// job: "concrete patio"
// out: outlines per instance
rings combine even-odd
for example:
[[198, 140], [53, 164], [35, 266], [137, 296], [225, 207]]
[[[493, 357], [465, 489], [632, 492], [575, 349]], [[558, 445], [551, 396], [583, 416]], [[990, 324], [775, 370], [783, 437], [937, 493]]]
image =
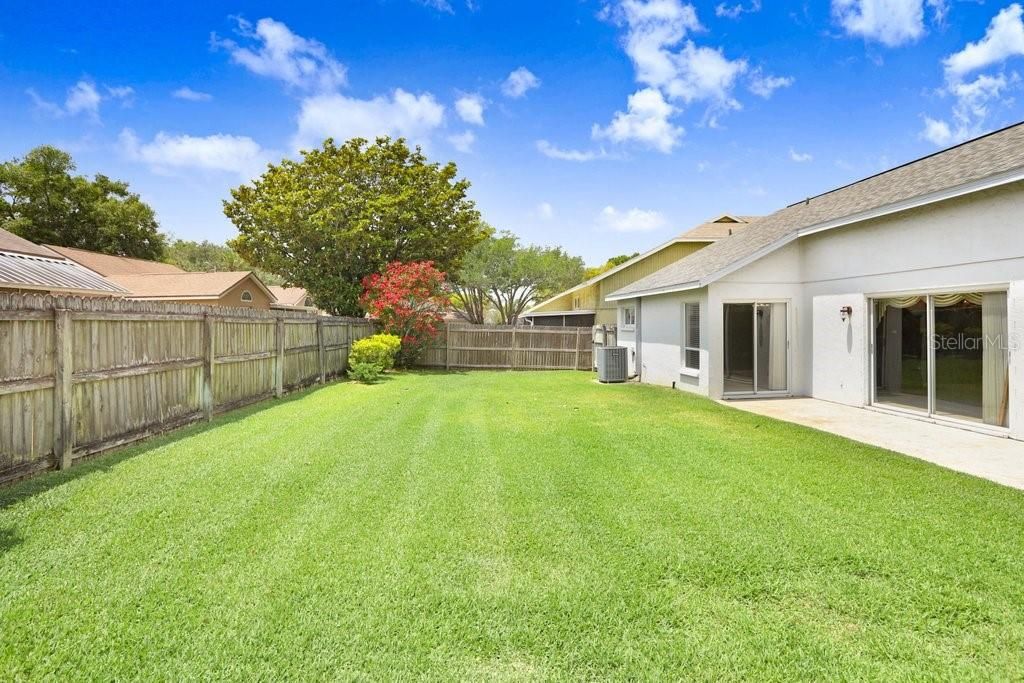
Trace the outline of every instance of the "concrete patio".
[[822, 430], [931, 462], [944, 467], [1024, 490], [1024, 442], [997, 437], [908, 417], [897, 416], [869, 409], [852, 407], [810, 398], [787, 398], [782, 399], [730, 400], [722, 403], [742, 410]]

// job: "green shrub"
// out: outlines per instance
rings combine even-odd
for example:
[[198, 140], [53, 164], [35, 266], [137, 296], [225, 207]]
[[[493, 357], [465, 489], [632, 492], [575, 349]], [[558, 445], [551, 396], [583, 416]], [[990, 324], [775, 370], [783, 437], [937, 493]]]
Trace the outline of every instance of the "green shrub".
[[352, 364], [348, 371], [348, 376], [354, 380], [366, 384], [372, 384], [379, 380], [382, 373], [381, 369], [374, 363], [359, 362]]
[[389, 334], [378, 334], [356, 341], [352, 347], [349, 362], [353, 367], [357, 364], [372, 364], [377, 366], [382, 373], [394, 367], [396, 356], [401, 346], [401, 341], [399, 337]]

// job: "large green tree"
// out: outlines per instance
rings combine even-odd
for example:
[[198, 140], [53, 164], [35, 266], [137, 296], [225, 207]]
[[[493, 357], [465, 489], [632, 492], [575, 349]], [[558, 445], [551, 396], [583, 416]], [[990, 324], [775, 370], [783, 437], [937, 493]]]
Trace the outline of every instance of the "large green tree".
[[44, 145], [33, 149], [23, 158], [0, 163], [0, 227], [37, 243], [83, 248], [110, 254], [158, 260], [163, 256], [166, 238], [160, 231], [154, 212], [138, 195], [129, 191], [128, 184], [99, 174], [92, 179], [75, 174], [76, 166], [69, 154], [52, 146]]
[[483, 324], [488, 306], [493, 307], [503, 324], [515, 324], [521, 315], [532, 302], [544, 299], [581, 281], [584, 269], [582, 258], [571, 256], [559, 247], [523, 246], [513, 233], [502, 232], [479, 243], [466, 255], [462, 268], [452, 277], [454, 293], [453, 306], [469, 322]]
[[285, 160], [269, 168], [259, 179], [231, 191], [232, 199], [224, 202], [225, 213], [239, 230], [239, 236], [228, 244], [249, 262], [306, 288], [322, 308], [336, 314], [356, 315], [362, 312], [359, 302], [362, 279], [393, 262], [431, 261], [442, 271], [453, 272], [459, 268], [465, 254], [487, 234], [474, 203], [467, 197], [468, 181], [458, 178], [455, 164], [431, 164], [419, 148], [411, 149], [404, 140], [382, 137], [371, 143], [364, 139], [353, 139], [340, 146], [328, 138], [321, 148], [302, 152], [302, 160]]
[[228, 246], [205, 240], [200, 242], [180, 239], [175, 239], [168, 244], [163, 260], [190, 272], [254, 271], [264, 283], [277, 285], [286, 284], [283, 277], [255, 268]]

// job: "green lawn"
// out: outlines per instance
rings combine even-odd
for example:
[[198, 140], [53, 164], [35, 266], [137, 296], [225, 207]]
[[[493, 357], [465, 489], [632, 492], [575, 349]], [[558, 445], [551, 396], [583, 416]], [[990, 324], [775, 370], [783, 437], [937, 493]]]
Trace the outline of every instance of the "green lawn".
[[374, 386], [338, 384], [232, 414], [78, 466], [0, 490], [0, 679], [324, 679], [545, 680], [628, 679], [1019, 679], [1024, 677], [1024, 493], [814, 431], [762, 418], [658, 387], [596, 385], [587, 373], [403, 374]]

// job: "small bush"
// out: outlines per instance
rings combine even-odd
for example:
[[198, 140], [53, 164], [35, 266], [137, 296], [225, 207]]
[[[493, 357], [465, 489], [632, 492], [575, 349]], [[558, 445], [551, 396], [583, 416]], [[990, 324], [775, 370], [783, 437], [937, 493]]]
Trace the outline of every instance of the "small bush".
[[378, 365], [371, 363], [361, 362], [359, 363], [353, 363], [348, 371], [348, 376], [354, 380], [366, 384], [372, 384], [379, 380], [382, 372]]
[[358, 364], [372, 364], [377, 366], [382, 373], [394, 367], [396, 357], [401, 346], [401, 341], [399, 337], [389, 334], [378, 334], [357, 341], [353, 344], [349, 361], [353, 367]]

